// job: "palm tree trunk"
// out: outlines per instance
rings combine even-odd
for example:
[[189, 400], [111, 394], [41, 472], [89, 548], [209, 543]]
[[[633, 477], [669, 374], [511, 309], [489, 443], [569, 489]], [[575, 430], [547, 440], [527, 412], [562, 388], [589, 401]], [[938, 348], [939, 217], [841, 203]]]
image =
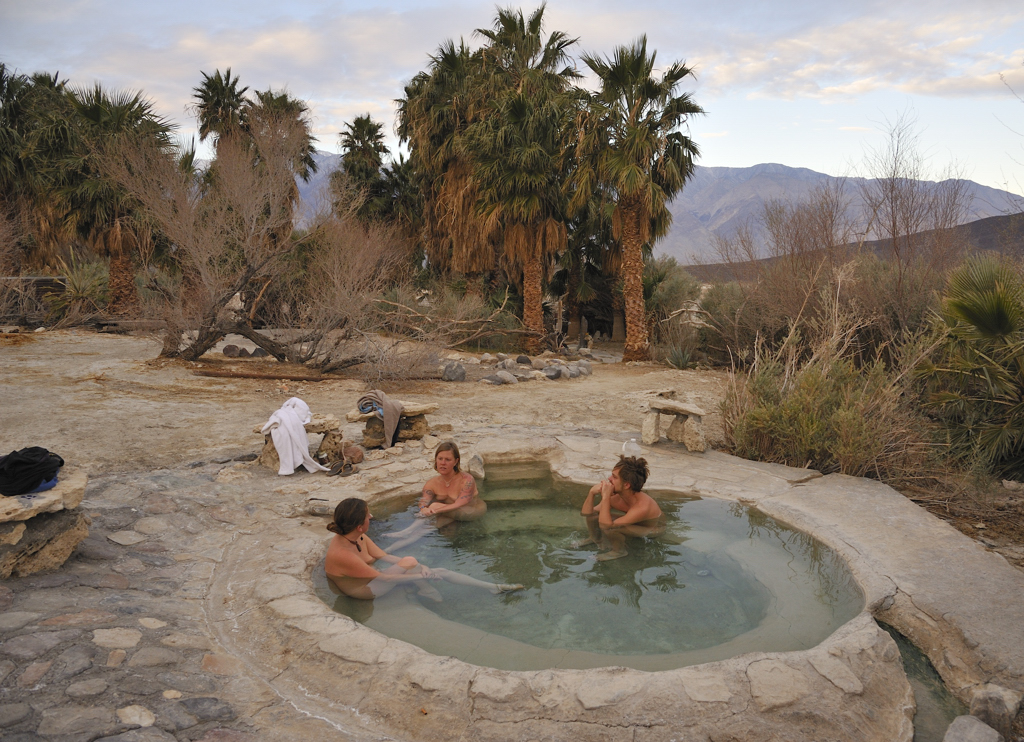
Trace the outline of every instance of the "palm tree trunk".
[[626, 333], [623, 361], [648, 360], [650, 355], [642, 279], [644, 265], [643, 261], [641, 235], [639, 220], [641, 216], [640, 210], [635, 208], [624, 208], [622, 218], [622, 273], [624, 281], [624, 294]]
[[132, 257], [127, 254], [116, 254], [110, 259], [109, 278], [109, 298], [106, 310], [111, 314], [122, 315], [131, 313], [139, 308], [139, 299], [134, 280], [135, 269]]
[[528, 352], [535, 353], [540, 350], [541, 343], [540, 339], [544, 332], [542, 296], [542, 276], [543, 272], [540, 257], [536, 259], [526, 261], [523, 271], [523, 298], [524, 302], [523, 313], [524, 324], [529, 329], [539, 334], [535, 336], [528, 336], [526, 343]]

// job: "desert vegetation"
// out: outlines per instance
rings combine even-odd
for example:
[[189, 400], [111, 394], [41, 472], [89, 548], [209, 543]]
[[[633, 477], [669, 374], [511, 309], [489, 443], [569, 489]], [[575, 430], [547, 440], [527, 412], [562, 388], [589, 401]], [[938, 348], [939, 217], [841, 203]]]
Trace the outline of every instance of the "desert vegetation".
[[[467, 39], [442, 41], [397, 100], [396, 131], [409, 156], [391, 157], [381, 121], [358, 115], [339, 132], [341, 166], [329, 175], [329, 197], [300, 218], [298, 185], [318, 169], [307, 103], [279, 90], [250, 91], [231, 70], [202, 72], [192, 98], [200, 139], [212, 143], [213, 159], [203, 163], [141, 92], [78, 87], [56, 75], [0, 68], [0, 310], [9, 321], [74, 324], [97, 317], [146, 318], [162, 327], [163, 356], [195, 362], [230, 332], [244, 336], [274, 358], [323, 374], [347, 369], [373, 379], [435, 374], [441, 349], [472, 346], [537, 351], [587, 340], [583, 325], [623, 342], [624, 360], [656, 360], [681, 369], [704, 365], [728, 367], [734, 375], [724, 407], [728, 447], [740, 455], [926, 487], [954, 471], [1020, 476], [1023, 313], [1020, 267], [1013, 257], [977, 256], [960, 228], [969, 210], [963, 181], [955, 169], [934, 173], [920, 152], [912, 119], [902, 116], [891, 125], [885, 145], [865, 156], [863, 181], [833, 181], [800, 202], [770, 201], [760, 219], [719, 243], [720, 269], [710, 281], [653, 252], [672, 221], [667, 205], [692, 176], [700, 151], [685, 125], [704, 110], [685, 89], [694, 72], [681, 61], [660, 65], [643, 36], [603, 56], [584, 52], [570, 32], [545, 30], [545, 6], [530, 12], [499, 8], [492, 24]], [[855, 195], [866, 207], [864, 219], [851, 220], [847, 202]], [[43, 291], [26, 276], [51, 276]]]

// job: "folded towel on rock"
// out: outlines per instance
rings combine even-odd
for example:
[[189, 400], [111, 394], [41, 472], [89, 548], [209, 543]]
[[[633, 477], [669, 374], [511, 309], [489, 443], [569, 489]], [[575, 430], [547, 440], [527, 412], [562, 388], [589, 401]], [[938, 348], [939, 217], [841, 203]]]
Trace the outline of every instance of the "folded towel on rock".
[[384, 425], [386, 447], [392, 447], [404, 405], [391, 399], [382, 390], [372, 390], [360, 398], [357, 404], [359, 411], [364, 414], [376, 412], [383, 421]]

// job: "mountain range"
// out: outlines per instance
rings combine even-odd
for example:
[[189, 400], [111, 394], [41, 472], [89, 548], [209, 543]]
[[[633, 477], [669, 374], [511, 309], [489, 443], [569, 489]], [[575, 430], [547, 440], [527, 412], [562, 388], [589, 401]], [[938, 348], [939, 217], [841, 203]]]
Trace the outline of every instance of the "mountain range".
[[[755, 227], [766, 203], [773, 200], [784, 200], [794, 203], [806, 201], [817, 186], [840, 179], [813, 170], [767, 163], [744, 168], [698, 166], [692, 178], [670, 204], [673, 220], [669, 233], [655, 244], [655, 254], [673, 256], [682, 265], [719, 262], [714, 246], [716, 237], [731, 237], [740, 225], [749, 224]], [[1024, 211], [1024, 198], [1015, 194], [965, 180], [963, 186], [970, 203], [964, 223], [1012, 212]], [[340, 155], [319, 152], [316, 157], [319, 168], [309, 183], [299, 183], [302, 205], [299, 215], [309, 216], [326, 193], [330, 173], [340, 165]], [[848, 196], [847, 215], [855, 222], [862, 221], [866, 208], [859, 192], [871, 182], [866, 178], [845, 178], [845, 191]], [[926, 187], [938, 187], [936, 183], [926, 181]]]

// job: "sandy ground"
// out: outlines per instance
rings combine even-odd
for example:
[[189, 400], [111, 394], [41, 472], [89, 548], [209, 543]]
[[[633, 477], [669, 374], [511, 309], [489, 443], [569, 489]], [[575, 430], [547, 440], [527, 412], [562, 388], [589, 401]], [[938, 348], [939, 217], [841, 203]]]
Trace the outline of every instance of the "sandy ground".
[[[301, 396], [314, 412], [334, 414], [343, 419], [368, 386], [356, 378], [311, 382], [201, 377], [193, 373], [201, 364], [156, 361], [160, 346], [154, 338], [107, 335], [79, 329], [27, 335], [0, 335], [0, 452], [35, 445], [44, 446], [91, 473], [141, 471], [174, 466], [215, 455], [236, 455], [259, 450], [261, 438], [252, 434], [252, 426], [260, 424], [289, 397]], [[654, 390], [676, 389], [680, 398], [694, 402], [708, 412], [708, 436], [713, 441], [721, 439], [721, 417], [716, 410], [728, 379], [723, 371], [679, 371], [656, 365], [595, 364], [593, 377], [555, 381], [533, 381], [498, 387], [476, 382], [450, 383], [426, 381], [381, 384], [388, 394], [407, 401], [440, 401], [441, 411], [430, 416], [432, 425], [497, 422], [524, 425], [560, 425], [570, 429], [592, 429], [639, 438], [643, 401]], [[211, 351], [201, 367], [272, 372], [279, 364], [253, 359], [231, 360]]]

